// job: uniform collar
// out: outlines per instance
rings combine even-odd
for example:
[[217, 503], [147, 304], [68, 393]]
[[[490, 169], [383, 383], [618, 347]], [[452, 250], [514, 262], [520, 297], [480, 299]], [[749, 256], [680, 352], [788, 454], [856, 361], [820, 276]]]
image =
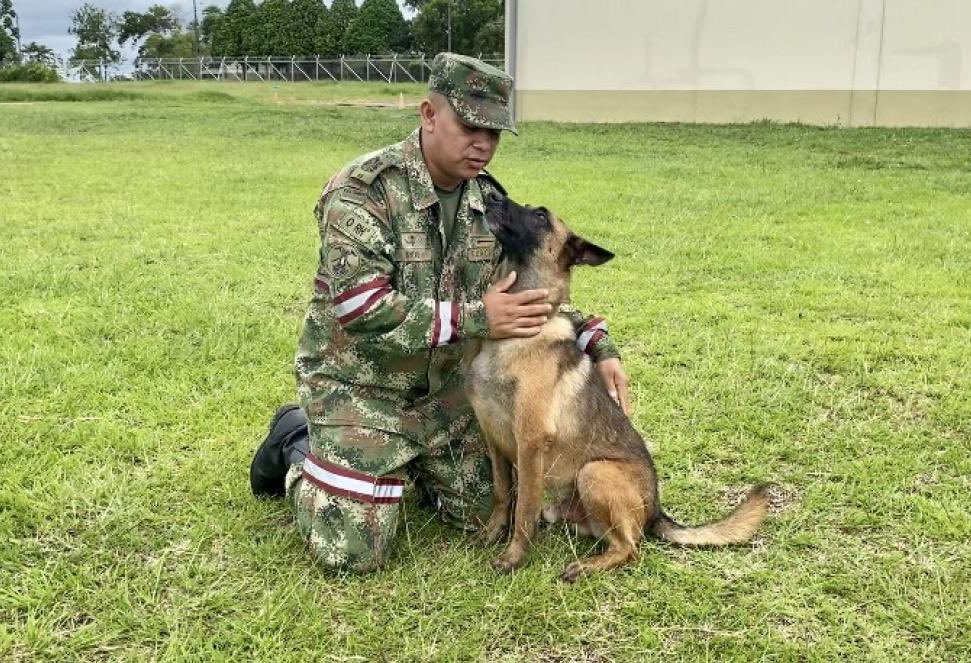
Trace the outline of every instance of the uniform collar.
[[427, 208], [438, 202], [431, 177], [424, 160], [420, 145], [420, 127], [407, 137], [403, 142], [403, 165], [407, 173], [413, 207], [420, 210]]
[[[420, 140], [420, 127], [407, 137], [402, 143], [403, 165], [408, 176], [412, 203], [415, 209], [423, 210], [437, 203], [438, 199], [431, 176], [428, 170], [421, 151]], [[471, 209], [484, 214], [485, 208], [477, 178], [466, 181], [465, 194]]]
[[485, 213], [485, 208], [480, 187], [479, 186], [477, 177], [467, 181], [465, 189], [465, 194], [470, 208], [480, 213]]

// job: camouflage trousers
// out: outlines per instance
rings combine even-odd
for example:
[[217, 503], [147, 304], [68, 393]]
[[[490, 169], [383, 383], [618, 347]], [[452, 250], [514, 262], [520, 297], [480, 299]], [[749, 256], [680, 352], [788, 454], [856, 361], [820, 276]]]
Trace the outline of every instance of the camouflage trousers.
[[431, 423], [422, 440], [374, 428], [309, 423], [311, 455], [303, 465], [293, 465], [287, 476], [287, 498], [292, 503], [299, 528], [308, 539], [312, 553], [321, 564], [331, 568], [364, 571], [376, 569], [386, 561], [393, 548], [404, 493], [412, 484], [430, 496], [444, 522], [465, 530], [476, 530], [490, 514], [492, 505], [491, 467], [477, 423], [470, 408], [460, 416], [439, 424]]

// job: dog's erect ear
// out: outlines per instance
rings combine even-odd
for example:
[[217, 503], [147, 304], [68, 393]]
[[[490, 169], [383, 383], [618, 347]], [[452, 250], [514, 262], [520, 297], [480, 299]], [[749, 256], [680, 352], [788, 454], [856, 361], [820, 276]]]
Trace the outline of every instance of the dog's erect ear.
[[570, 257], [570, 265], [579, 265], [600, 266], [614, 257], [613, 253], [576, 235], [571, 235], [567, 241], [567, 247]]

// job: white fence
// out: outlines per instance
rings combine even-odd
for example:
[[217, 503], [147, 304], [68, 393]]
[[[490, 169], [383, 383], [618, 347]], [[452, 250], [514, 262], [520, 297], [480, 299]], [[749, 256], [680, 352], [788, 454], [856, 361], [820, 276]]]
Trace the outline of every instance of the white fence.
[[[321, 81], [366, 81], [392, 83], [426, 81], [433, 57], [429, 56], [368, 55], [355, 57], [342, 56], [338, 58], [257, 56], [214, 58], [210, 57], [190, 58], [139, 58], [130, 63], [113, 64], [98, 60], [83, 60], [64, 63], [59, 69], [66, 80], [81, 81], [177, 80], [262, 81], [316, 82]], [[479, 54], [479, 58], [502, 69], [503, 57]]]

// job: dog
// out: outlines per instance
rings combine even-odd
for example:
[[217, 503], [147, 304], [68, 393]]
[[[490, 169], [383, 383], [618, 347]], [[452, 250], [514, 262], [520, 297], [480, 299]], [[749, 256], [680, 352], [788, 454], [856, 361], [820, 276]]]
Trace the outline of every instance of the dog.
[[687, 527], [674, 522], [660, 507], [657, 474], [645, 443], [605, 387], [590, 358], [577, 347], [575, 330], [567, 317], [554, 313], [560, 303], [568, 301], [571, 269], [577, 265], [599, 266], [612, 258], [614, 254], [572, 233], [563, 221], [543, 207], [525, 207], [497, 194], [487, 201], [487, 220], [502, 249], [496, 275], [501, 278], [516, 270], [517, 276], [512, 292], [537, 288], [547, 289], [554, 311], [536, 336], [485, 341], [471, 343], [465, 358], [466, 391], [482, 429], [492, 464], [494, 507], [478, 536], [480, 544], [491, 545], [506, 537], [512, 508], [513, 467], [517, 478], [512, 537], [503, 553], [491, 563], [496, 570], [506, 573], [524, 565], [542, 513], [544, 493], [554, 495], [556, 501], [544, 510], [547, 520], [575, 522], [580, 532], [606, 539], [606, 549], [600, 554], [568, 564], [560, 578], [570, 583], [586, 573], [613, 568], [636, 560], [639, 541], [648, 532], [665, 541], [686, 545], [713, 546], [747, 542], [766, 516], [768, 484], [758, 484], [726, 518], [701, 527]]

